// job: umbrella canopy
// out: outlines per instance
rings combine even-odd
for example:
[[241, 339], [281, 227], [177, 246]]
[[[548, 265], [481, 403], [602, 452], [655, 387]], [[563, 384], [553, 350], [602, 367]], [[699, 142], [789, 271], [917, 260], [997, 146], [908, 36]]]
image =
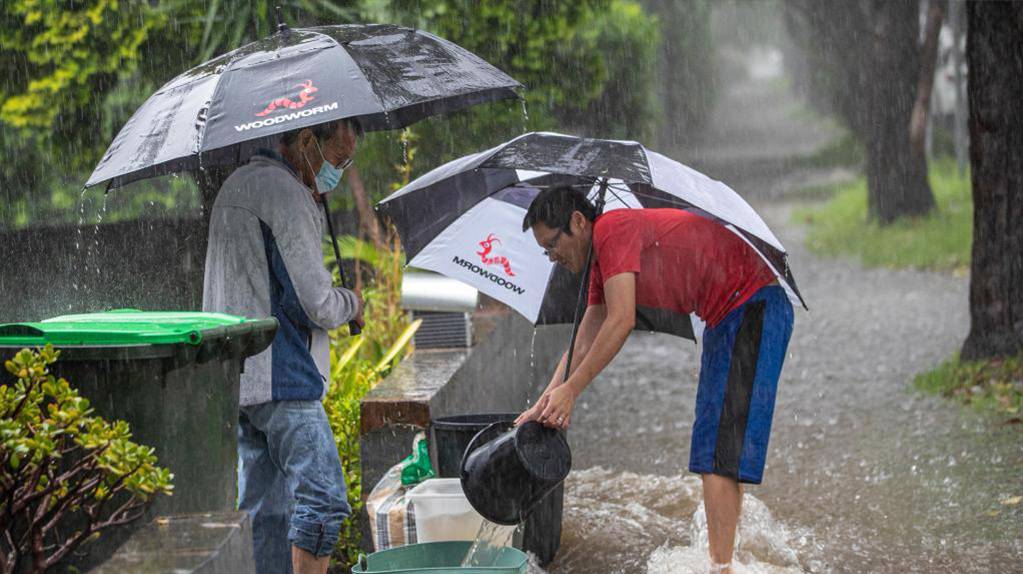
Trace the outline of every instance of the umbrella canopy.
[[424, 31], [384, 24], [354, 24], [298, 29], [281, 28], [279, 32], [200, 65], [171, 80], [145, 102], [121, 130], [86, 183], [87, 187], [104, 183], [116, 187], [140, 179], [207, 166], [239, 164], [277, 134], [342, 118], [355, 118], [366, 131], [402, 128], [428, 116], [449, 112], [480, 103], [518, 97], [520, 83], [472, 53], [448, 41]]
[[[786, 288], [794, 302], [803, 303], [789, 266], [784, 248], [757, 213], [729, 187], [635, 142], [591, 139], [552, 133], [529, 133], [482, 152], [456, 159], [416, 179], [378, 204], [377, 209], [393, 221], [403, 241], [409, 265], [432, 270], [467, 283], [505, 303], [536, 324], [572, 323], [579, 291], [579, 278], [549, 261], [529, 231], [523, 232], [521, 227], [527, 208], [543, 186], [566, 185], [587, 186], [590, 199], [596, 201], [604, 187], [605, 211], [628, 208], [679, 208], [714, 220], [743, 239], [762, 257]], [[695, 337], [692, 319], [654, 309], [637, 308], [637, 328], [660, 331], [691, 338]]]

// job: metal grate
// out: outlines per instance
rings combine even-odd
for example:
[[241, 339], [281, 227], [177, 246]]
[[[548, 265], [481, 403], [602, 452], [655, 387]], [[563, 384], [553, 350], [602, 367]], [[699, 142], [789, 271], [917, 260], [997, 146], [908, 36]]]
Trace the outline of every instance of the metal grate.
[[423, 319], [422, 323], [414, 336], [414, 344], [418, 349], [435, 348], [468, 347], [472, 345], [472, 326], [470, 314], [463, 312], [454, 312], [412, 311], [413, 319]]

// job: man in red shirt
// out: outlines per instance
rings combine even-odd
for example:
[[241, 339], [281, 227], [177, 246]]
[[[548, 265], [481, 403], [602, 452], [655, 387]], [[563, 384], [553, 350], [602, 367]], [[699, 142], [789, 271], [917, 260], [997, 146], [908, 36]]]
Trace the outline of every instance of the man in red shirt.
[[742, 238], [715, 221], [677, 209], [618, 209], [595, 217], [595, 209], [581, 192], [568, 186], [546, 189], [534, 199], [523, 222], [551, 260], [578, 274], [583, 271], [592, 242], [593, 255], [587, 308], [579, 327], [569, 379], [564, 380], [566, 352], [537, 404], [520, 415], [516, 424], [535, 419], [550, 427], [568, 428], [576, 398], [616, 355], [635, 326], [638, 317], [657, 317], [660, 322], [686, 320], [685, 315], [694, 315], [705, 325], [695, 421], [693, 425], [689, 470], [702, 475], [712, 572], [729, 572], [744, 483], [759, 484], [762, 480], [777, 384], [792, 328], [792, 306], [770, 267]]

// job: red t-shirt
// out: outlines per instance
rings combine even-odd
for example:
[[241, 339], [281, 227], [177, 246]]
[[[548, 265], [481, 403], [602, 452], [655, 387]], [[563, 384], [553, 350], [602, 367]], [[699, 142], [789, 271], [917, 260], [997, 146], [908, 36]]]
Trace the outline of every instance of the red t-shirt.
[[636, 273], [636, 305], [694, 314], [700, 317], [709, 327], [713, 327], [731, 311], [743, 303], [760, 288], [773, 282], [777, 278], [760, 256], [741, 238], [718, 223], [697, 215], [677, 209], [617, 209], [597, 217], [593, 233], [594, 262], [591, 272], [588, 301], [590, 305], [604, 303], [603, 285], [606, 279], [625, 272]]

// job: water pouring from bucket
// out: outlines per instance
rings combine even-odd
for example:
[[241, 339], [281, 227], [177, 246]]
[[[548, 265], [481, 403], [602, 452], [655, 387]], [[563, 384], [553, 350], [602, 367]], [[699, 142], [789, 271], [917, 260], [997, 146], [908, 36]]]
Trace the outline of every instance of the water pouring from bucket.
[[[501, 525], [519, 525], [542, 500], [566, 478], [571, 468], [571, 454], [564, 432], [533, 421], [509, 430], [506, 423], [493, 423], [475, 435], [465, 450], [461, 465], [460, 478], [464, 494], [471, 505], [490, 523]], [[486, 521], [476, 540], [463, 561], [463, 566], [486, 566], [488, 555], [503, 544], [494, 538], [497, 529], [488, 530]]]
[[522, 528], [522, 524], [514, 528], [497, 524], [484, 520], [473, 542], [465, 556], [462, 560], [460, 566], [466, 568], [491, 566], [499, 557], [504, 548], [512, 545], [513, 539]]

